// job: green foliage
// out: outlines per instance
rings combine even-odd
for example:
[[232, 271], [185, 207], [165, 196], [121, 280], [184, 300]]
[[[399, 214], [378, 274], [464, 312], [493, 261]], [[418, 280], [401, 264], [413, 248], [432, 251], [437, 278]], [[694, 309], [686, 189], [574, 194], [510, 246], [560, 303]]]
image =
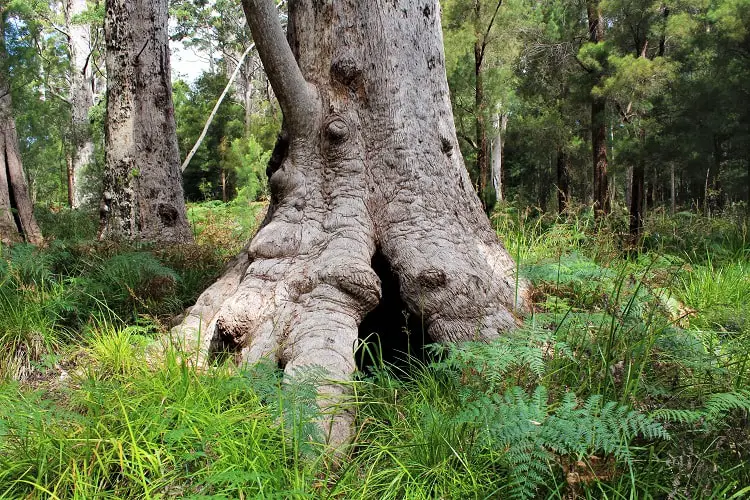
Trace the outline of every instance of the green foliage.
[[65, 209], [61, 209], [53, 211], [48, 209], [39, 209], [35, 210], [35, 217], [45, 238], [52, 240], [61, 240], [69, 243], [76, 242], [81, 242], [94, 240], [97, 236], [98, 224], [98, 220], [91, 211], [82, 208], [77, 210]]
[[241, 196], [229, 203], [224, 203], [217, 201], [206, 202], [199, 204], [191, 204], [188, 208], [188, 217], [192, 224], [197, 242], [214, 248], [227, 258], [236, 255], [255, 232], [261, 222], [260, 218], [265, 214], [265, 204], [249, 202]]
[[[316, 479], [302, 453], [317, 448], [303, 445], [304, 424], [316, 413], [314, 406], [303, 410], [301, 406], [315, 403], [302, 396], [281, 398], [281, 378], [276, 368], [265, 364], [250, 371], [235, 372], [223, 368], [200, 372], [180, 361], [177, 352], [169, 351], [154, 370], [149, 370], [143, 351], [123, 353], [129, 361], [105, 377], [92, 368], [92, 375], [80, 375], [77, 389], [64, 398], [48, 400], [42, 392], [19, 392], [13, 384], [0, 388], [0, 497], [65, 497], [77, 496], [109, 498], [194, 497], [293, 497], [310, 488]], [[114, 343], [122, 341], [132, 346], [135, 334], [111, 332], [116, 339], [93, 344], [95, 363], [119, 361], [114, 357]], [[304, 387], [305, 381], [297, 381], [297, 394], [314, 394], [316, 390]], [[272, 396], [277, 406], [264, 404], [263, 399]]]
[[9, 77], [14, 117], [24, 169], [27, 176], [32, 199], [41, 199], [48, 203], [63, 203], [67, 194], [65, 154], [69, 137], [70, 110], [68, 104], [58, 96], [66, 94], [67, 41], [61, 34], [49, 28], [45, 20], [54, 16], [52, 6], [48, 1], [11, 1], [0, 24], [4, 32], [7, 60], [0, 61], [1, 71], [6, 71]]
[[459, 387], [460, 409], [454, 418], [458, 424], [472, 426], [477, 434], [476, 446], [484, 446], [498, 451], [509, 474], [508, 493], [515, 498], [533, 498], [538, 487], [544, 483], [551, 484], [550, 475], [554, 473], [554, 463], [569, 460], [578, 461], [600, 453], [630, 464], [632, 460], [630, 444], [638, 436], [648, 439], [669, 439], [666, 431], [654, 420], [615, 402], [604, 402], [601, 395], [591, 395], [582, 405], [573, 393], [567, 392], [557, 401], [550, 403], [547, 388], [538, 385], [529, 393], [519, 386], [502, 388], [510, 380], [524, 380], [521, 376], [509, 377], [511, 370], [526, 364], [533, 375], [541, 377], [545, 372], [544, 352], [573, 357], [566, 344], [553, 342], [549, 336], [545, 342], [512, 343], [504, 339], [488, 345], [469, 344], [448, 348], [447, 359], [433, 365], [438, 372], [455, 377], [455, 386]]
[[68, 329], [61, 325], [63, 317], [71, 312], [75, 302], [70, 290], [56, 280], [53, 271], [55, 263], [55, 252], [44, 253], [30, 245], [16, 245], [9, 250], [5, 248], [0, 263], [0, 344], [0, 379], [26, 379], [34, 374], [35, 368], [46, 356], [55, 354], [63, 345], [74, 337]]
[[687, 305], [696, 311], [696, 317], [693, 321], [695, 326], [710, 329], [716, 328], [738, 332], [750, 332], [750, 262], [733, 262], [722, 266], [715, 266], [711, 261], [706, 265], [695, 265], [685, 271], [681, 280], [682, 288], [678, 292]]
[[632, 460], [630, 444], [635, 438], [641, 436], [647, 439], [668, 439], [668, 435], [662, 426], [649, 417], [613, 402], [603, 403], [601, 396], [593, 395], [581, 404], [571, 392], [564, 395], [561, 401], [552, 405], [547, 405], [548, 395], [545, 387], [537, 387], [531, 396], [517, 386], [503, 395], [489, 395], [466, 406], [462, 418], [470, 422], [479, 422], [483, 430], [480, 445], [495, 447], [503, 450], [510, 474], [510, 495], [515, 498], [534, 498], [539, 485], [544, 483], [554, 457], [569, 457], [574, 460], [586, 459], [597, 453], [613, 455], [615, 459], [630, 464]]
[[95, 291], [94, 297], [106, 299], [108, 307], [116, 314], [122, 317], [137, 316], [139, 312], [156, 312], [176, 309], [173, 303], [176, 299], [176, 284], [180, 277], [175, 271], [161, 264], [153, 254], [142, 252], [128, 252], [117, 254], [103, 261], [93, 273], [91, 289]]
[[[234, 170], [224, 169], [224, 163], [229, 145], [243, 134], [243, 113], [241, 107], [231, 99], [225, 99], [220, 106], [204, 140], [183, 175], [183, 182], [186, 198], [190, 200], [222, 199], [222, 174], [228, 195], [232, 195], [236, 188], [236, 174]], [[225, 75], [205, 73], [191, 86], [179, 81], [174, 86], [175, 117], [177, 122], [177, 134], [183, 156], [188, 154], [198, 138], [208, 117], [227, 83]]]
[[[521, 270], [534, 284], [532, 299], [536, 311], [517, 332], [491, 342], [433, 346], [428, 364], [412, 359], [405, 368], [382, 366], [351, 381], [350, 409], [356, 416], [354, 444], [336, 459], [320, 454], [316, 385], [323, 374], [314, 369], [286, 378], [272, 363], [240, 368], [225, 365], [196, 370], [182, 353], [161, 347], [163, 315], [176, 313], [218, 274], [223, 260], [218, 250], [198, 246], [164, 249], [144, 249], [79, 241], [70, 222], [46, 250], [24, 245], [5, 248], [0, 268], [0, 378], [24, 380], [22, 385], [0, 382], [0, 498], [84, 496], [106, 498], [220, 496], [388, 499], [487, 498], [647, 497], [700, 495], [727, 498], [739, 493], [750, 478], [744, 455], [748, 442], [743, 423], [750, 408], [750, 353], [745, 308], [746, 255], [726, 220], [701, 228], [712, 245], [726, 245], [719, 260], [690, 258], [681, 214], [672, 219], [655, 213], [646, 228], [653, 235], [675, 227], [677, 236], [653, 236], [647, 242], [684, 256], [622, 253], [611, 239], [618, 220], [594, 223], [589, 211], [571, 212], [566, 220], [505, 207], [495, 218], [514, 251], [520, 244]], [[191, 207], [198, 239], [225, 241], [248, 234], [229, 224], [243, 210], [253, 220], [264, 206], [209, 202]], [[153, 279], [168, 284], [151, 295]], [[48, 220], [68, 221], [69, 213], [61, 212]], [[697, 307], [687, 293], [706, 303]]]
[[145, 358], [146, 348], [150, 341], [151, 333], [146, 327], [132, 326], [120, 329], [115, 328], [105, 321], [99, 321], [99, 325], [89, 334], [87, 341], [88, 345], [87, 350], [92, 362], [88, 367], [89, 377], [104, 380], [114, 377], [128, 377], [133, 376], [142, 371]]
[[238, 186], [242, 186], [237, 193], [237, 200], [246, 203], [257, 201], [267, 200], [270, 196], [266, 171], [271, 154], [271, 150], [265, 149], [252, 136], [248, 139], [239, 138], [233, 141], [225, 159], [225, 168], [231, 169], [236, 172]]

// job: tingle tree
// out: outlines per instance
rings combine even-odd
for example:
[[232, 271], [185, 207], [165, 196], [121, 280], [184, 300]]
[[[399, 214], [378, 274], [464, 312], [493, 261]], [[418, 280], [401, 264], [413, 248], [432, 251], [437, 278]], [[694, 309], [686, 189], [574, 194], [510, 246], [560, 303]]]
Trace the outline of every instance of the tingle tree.
[[[384, 261], [398, 280], [401, 298], [412, 314], [420, 315], [431, 339], [440, 343], [493, 338], [516, 327], [527, 287], [515, 274], [516, 266], [491, 227], [469, 179], [457, 143], [446, 78], [438, 1], [434, 0], [380, 2], [299, 0], [289, 3], [288, 36], [284, 34], [271, 0], [244, 0], [243, 5], [261, 58], [284, 115], [284, 127], [269, 167], [272, 198], [265, 224], [221, 279], [201, 296], [175, 334], [189, 341], [202, 336], [202, 352], [218, 348], [235, 352], [239, 362], [254, 362], [263, 357], [273, 358], [290, 373], [310, 364], [324, 368], [332, 380], [347, 380], [354, 371], [358, 326], [382, 299], [381, 278], [371, 267], [374, 258]], [[350, 415], [336, 411], [326, 428], [328, 442], [340, 444], [350, 435]], [[320, 387], [322, 407], [330, 407], [345, 390], [343, 386], [329, 381]], [[398, 330], [381, 334], [402, 335]]]
[[32, 203], [26, 179], [23, 170], [15, 124], [12, 111], [11, 89], [10, 85], [5, 42], [5, 29], [6, 11], [0, 2], [0, 240], [4, 243], [24, 240], [30, 243], [39, 244], [43, 242], [41, 233], [34, 217]]
[[107, 0], [106, 5], [105, 27], [107, 80], [106, 164], [104, 180], [104, 192], [100, 208], [102, 237], [134, 239], [156, 242], [176, 243], [192, 240], [192, 234], [188, 224], [183, 194], [170, 75], [170, 57], [167, 32], [168, 17], [167, 0]]

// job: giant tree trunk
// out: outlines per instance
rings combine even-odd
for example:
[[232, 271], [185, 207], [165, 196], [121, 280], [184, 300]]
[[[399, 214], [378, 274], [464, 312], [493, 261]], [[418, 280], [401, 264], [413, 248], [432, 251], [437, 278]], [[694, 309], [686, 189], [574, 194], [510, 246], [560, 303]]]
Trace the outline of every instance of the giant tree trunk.
[[[608, 167], [606, 135], [606, 101], [603, 97], [591, 97], [591, 125], [593, 168], [593, 191], [594, 213], [596, 217], [608, 213], [610, 209], [609, 204], [607, 171]], [[604, 21], [599, 4], [599, 0], [587, 0], [587, 9], [589, 32], [589, 40], [593, 43], [600, 43], [604, 41]], [[602, 74], [597, 76], [602, 79]]]
[[184, 242], [192, 239], [184, 202], [170, 76], [170, 57], [167, 34], [168, 19], [167, 0], [107, 0], [105, 26], [107, 74], [106, 169], [104, 179], [104, 191], [101, 207], [101, 237], [132, 239], [161, 242]]
[[93, 68], [91, 40], [91, 28], [89, 24], [77, 22], [75, 17], [87, 10], [87, 0], [66, 0], [65, 7], [66, 27], [68, 31], [71, 73], [70, 92], [70, 100], [72, 111], [72, 124], [73, 144], [72, 163], [69, 173], [69, 183], [71, 206], [75, 209], [88, 201], [92, 193], [86, 193], [83, 184], [83, 174], [86, 168], [93, 160], [94, 146], [90, 131], [89, 118], [89, 112], [94, 104], [93, 79]]
[[[285, 117], [285, 130], [269, 166], [272, 199], [266, 222], [248, 247], [247, 254], [235, 259], [224, 278], [207, 290], [175, 333], [190, 344], [202, 337], [199, 349], [203, 354], [220, 346], [234, 351], [239, 362], [254, 362], [265, 356], [277, 360], [288, 373], [309, 365], [325, 367], [332, 381], [349, 379], [356, 367], [354, 353], [358, 338], [358, 326], [381, 299], [381, 280], [371, 265], [374, 255], [385, 260], [399, 281], [401, 297], [411, 313], [421, 317], [431, 339], [440, 343], [493, 338], [516, 327], [526, 288], [515, 276], [515, 265], [493, 231], [469, 180], [458, 146], [447, 86], [438, 0], [400, 0], [384, 2], [298, 0], [289, 3], [289, 38], [294, 54], [287, 43], [270, 0], [244, 0], [244, 6], [261, 57]], [[340, 444], [350, 435], [350, 414], [338, 411], [327, 429], [329, 443]], [[323, 407], [332, 407], [345, 392], [343, 386], [330, 381], [321, 387]], [[388, 331], [385, 336], [404, 335], [402, 331]]]
[[42, 236], [33, 214], [33, 207], [29, 192], [27, 181], [23, 170], [15, 124], [12, 111], [12, 104], [10, 84], [8, 76], [4, 34], [5, 14], [0, 3], [0, 241], [4, 243], [15, 242], [23, 240], [33, 244], [39, 244], [43, 242]]

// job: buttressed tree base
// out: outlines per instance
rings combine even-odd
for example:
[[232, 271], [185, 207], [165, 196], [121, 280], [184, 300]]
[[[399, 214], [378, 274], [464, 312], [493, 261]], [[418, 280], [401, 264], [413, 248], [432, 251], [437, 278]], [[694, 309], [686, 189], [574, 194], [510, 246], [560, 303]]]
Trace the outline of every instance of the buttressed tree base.
[[[358, 324], [381, 301], [381, 280], [371, 266], [373, 255], [386, 260], [399, 282], [401, 297], [411, 312], [421, 316], [430, 339], [439, 343], [491, 339], [516, 327], [527, 287], [515, 275], [515, 263], [498, 240], [471, 185], [458, 147], [446, 77], [438, 0], [338, 1], [290, 0], [288, 34], [284, 34], [271, 0], [244, 0], [243, 5], [265, 69], [285, 115], [283, 131], [268, 169], [272, 198], [266, 220], [244, 254], [235, 258], [222, 278], [204, 293], [175, 333], [186, 341], [200, 340], [203, 356], [218, 348], [235, 352], [238, 361], [252, 363], [264, 357], [274, 358], [289, 373], [310, 365], [323, 366], [331, 378], [320, 387], [322, 408], [334, 407], [346, 390], [334, 381], [349, 379], [356, 368], [354, 353], [358, 340]], [[339, 445], [350, 437], [351, 414], [335, 410], [324, 426], [329, 444]], [[384, 335], [399, 335], [403, 332], [379, 332]]]

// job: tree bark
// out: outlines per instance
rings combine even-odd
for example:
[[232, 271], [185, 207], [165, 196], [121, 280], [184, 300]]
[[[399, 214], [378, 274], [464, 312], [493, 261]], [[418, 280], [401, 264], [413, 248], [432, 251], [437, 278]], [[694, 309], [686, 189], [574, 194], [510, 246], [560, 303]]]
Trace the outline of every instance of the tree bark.
[[492, 143], [491, 168], [493, 186], [497, 200], [501, 202], [504, 198], [503, 171], [503, 162], [505, 134], [507, 130], [508, 118], [507, 113], [496, 114], [495, 121], [497, 132]]
[[73, 149], [72, 156], [72, 169], [69, 175], [69, 182], [72, 188], [71, 207], [76, 208], [87, 202], [92, 198], [92, 194], [85, 191], [83, 184], [83, 175], [87, 166], [93, 161], [94, 146], [90, 131], [89, 112], [94, 104], [93, 73], [91, 37], [91, 24], [76, 22], [75, 16], [87, 11], [87, 0], [67, 0], [64, 4], [65, 12], [66, 28], [68, 32], [68, 47], [70, 59], [71, 75], [69, 98], [71, 104], [72, 118]]
[[0, 4], [0, 242], [9, 243], [24, 240], [29, 243], [36, 244], [43, 244], [43, 239], [33, 213], [33, 207], [21, 159], [15, 123], [12, 110], [12, 102], [5, 43], [5, 12]]
[[[175, 334], [204, 354], [220, 345], [234, 351], [238, 360], [251, 363], [270, 356], [290, 373], [310, 365], [322, 366], [331, 378], [320, 387], [322, 407], [331, 409], [347, 391], [335, 381], [348, 380], [356, 368], [354, 350], [358, 340], [358, 326], [381, 299], [381, 280], [370, 264], [376, 254], [386, 260], [399, 281], [401, 297], [411, 313], [422, 317], [429, 336], [438, 343], [493, 338], [518, 326], [516, 311], [522, 309], [527, 286], [515, 276], [515, 264], [494, 233], [471, 184], [458, 148], [445, 72], [438, 0], [375, 2], [298, 0], [289, 4], [288, 45], [270, 0], [243, 0], [243, 4], [261, 58], [284, 114], [286, 126], [269, 165], [272, 198], [266, 222], [243, 255], [233, 262], [225, 276], [203, 295]], [[345, 442], [350, 434], [351, 415], [337, 410], [326, 424], [326, 437], [333, 446]], [[396, 336], [405, 333], [396, 331], [382, 334]]]
[[100, 237], [131, 239], [170, 243], [190, 241], [192, 236], [187, 220], [182, 185], [170, 76], [170, 58], [167, 33], [168, 20], [166, 0], [107, 0], [105, 21], [106, 61], [108, 76], [107, 97], [106, 144], [107, 153], [103, 200], [100, 207], [101, 219]]
[[634, 244], [637, 244], [643, 229], [645, 190], [645, 157], [643, 151], [645, 144], [645, 130], [641, 128], [639, 131], [639, 141], [641, 144], [641, 150], [638, 155], [637, 161], [633, 168], [631, 193], [630, 202], [630, 214], [629, 233]]
[[68, 152], [66, 155], [66, 177], [67, 183], [68, 205], [71, 208], [75, 208], [75, 195], [74, 172], [73, 152]]
[[[478, 31], [474, 49], [475, 57], [475, 127], [477, 151], [476, 161], [477, 165], [477, 191], [484, 208], [488, 213], [492, 208], [489, 202], [488, 183], [489, 185], [489, 161], [487, 129], [485, 115], [485, 109], [484, 86], [482, 70], [483, 49], [479, 31]], [[476, 5], [477, 27], [478, 28], [479, 11], [481, 3], [477, 0]]]
[[[591, 128], [592, 140], [594, 193], [593, 197], [595, 218], [610, 212], [609, 202], [607, 171], [608, 167], [606, 133], [606, 99], [598, 97], [592, 97], [591, 106]], [[604, 21], [598, 0], [588, 0], [587, 5], [587, 10], [589, 30], [589, 40], [593, 43], [600, 43], [604, 41]], [[601, 79], [602, 75], [597, 75], [597, 79]]]
[[558, 149], [557, 164], [557, 186], [558, 208], [558, 212], [562, 214], [567, 210], [570, 202], [570, 158], [566, 151], [562, 147]]
[[670, 165], [670, 196], [671, 214], [675, 216], [676, 210], [676, 193], [675, 164], [672, 162]]

